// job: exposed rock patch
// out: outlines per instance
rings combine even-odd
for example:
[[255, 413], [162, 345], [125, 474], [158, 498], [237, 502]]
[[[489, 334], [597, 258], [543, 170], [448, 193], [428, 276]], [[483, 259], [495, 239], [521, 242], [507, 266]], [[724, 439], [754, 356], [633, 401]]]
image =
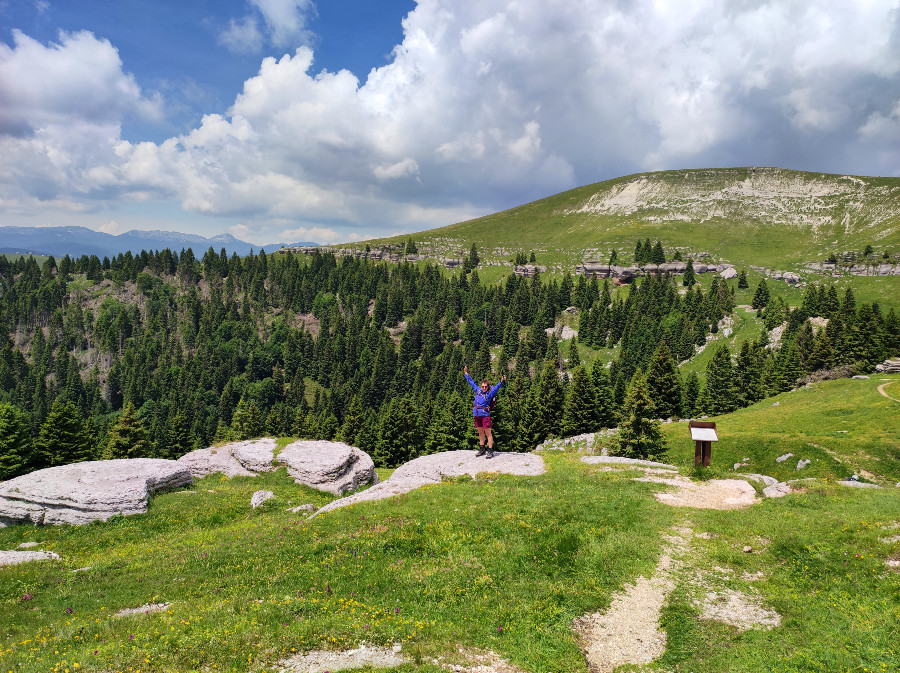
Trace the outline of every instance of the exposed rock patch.
[[251, 499], [251, 506], [254, 510], [267, 501], [275, 497], [274, 493], [272, 491], [264, 490], [259, 490], [254, 493]]
[[583, 456], [580, 461], [589, 464], [608, 464], [615, 465], [653, 468], [670, 471], [677, 471], [677, 467], [662, 463], [646, 460], [636, 459], [614, 456]]
[[357, 649], [342, 651], [316, 651], [294, 656], [278, 663], [280, 673], [325, 673], [329, 671], [339, 671], [360, 668], [388, 668], [402, 665], [408, 662], [401, 652], [401, 646], [398, 644], [391, 647], [378, 647], [362, 644]]
[[719, 621], [730, 625], [741, 631], [757, 627], [771, 628], [779, 626], [781, 621], [780, 615], [773, 611], [763, 608], [757, 599], [741, 592], [733, 590], [724, 590], [720, 592], [709, 592], [701, 603], [701, 618]]
[[46, 560], [59, 560], [60, 556], [52, 552], [46, 551], [0, 551], [0, 566], [9, 566], [27, 562]]
[[378, 478], [372, 459], [368, 454], [359, 449], [340, 442], [320, 441], [296, 441], [284, 448], [278, 456], [278, 462], [286, 464], [288, 473], [299, 484], [338, 495], [355, 490], [366, 484], [378, 484]]
[[734, 479], [712, 480], [705, 482], [694, 482], [683, 476], [663, 477], [649, 475], [634, 479], [638, 481], [660, 483], [676, 487], [676, 492], [662, 492], [654, 494], [658, 501], [674, 506], [707, 509], [737, 509], [751, 506], [759, 501], [754, 488], [747, 481]]
[[181, 457], [177, 460], [188, 467], [195, 478], [200, 478], [213, 473], [221, 473], [227, 477], [240, 476], [253, 476], [259, 473], [275, 470], [273, 463], [276, 440], [272, 438], [259, 439], [228, 443], [221, 446], [195, 450]]
[[134, 608], [128, 608], [120, 610], [113, 615], [116, 617], [121, 617], [140, 614], [148, 614], [167, 610], [171, 604], [167, 602], [165, 603], [153, 603]]
[[498, 452], [493, 459], [476, 458], [476, 452], [471, 450], [460, 450], [439, 453], [420, 457], [406, 463], [395, 470], [389, 479], [361, 492], [336, 500], [321, 508], [320, 513], [364, 501], [376, 500], [403, 494], [409, 492], [427, 484], [440, 483], [444, 477], [458, 477], [467, 474], [473, 476], [483, 472], [533, 476], [542, 474], [546, 471], [543, 460], [540, 456], [532, 454]]
[[128, 515], [146, 512], [149, 496], [153, 492], [186, 486], [193, 481], [188, 467], [176, 461], [145, 458], [82, 462], [35, 471], [0, 484], [0, 526], [16, 523], [49, 524], [82, 524], [97, 520], [107, 520], [117, 514]]

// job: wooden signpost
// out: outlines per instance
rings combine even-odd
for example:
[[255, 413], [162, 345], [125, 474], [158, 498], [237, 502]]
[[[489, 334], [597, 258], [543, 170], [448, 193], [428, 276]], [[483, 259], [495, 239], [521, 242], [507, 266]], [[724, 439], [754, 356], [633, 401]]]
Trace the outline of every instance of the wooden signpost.
[[702, 464], [705, 467], [709, 467], [711, 460], [711, 442], [719, 442], [715, 423], [691, 420], [689, 423], [691, 437], [695, 442], [695, 466]]

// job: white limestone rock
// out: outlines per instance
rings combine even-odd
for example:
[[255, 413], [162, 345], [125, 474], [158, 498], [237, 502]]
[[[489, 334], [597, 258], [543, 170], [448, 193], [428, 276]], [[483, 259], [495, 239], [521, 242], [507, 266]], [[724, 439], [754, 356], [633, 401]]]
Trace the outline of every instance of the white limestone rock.
[[40, 470], [0, 483], [0, 526], [18, 523], [47, 524], [82, 524], [97, 520], [107, 520], [117, 514], [128, 515], [146, 512], [149, 496], [152, 492], [187, 486], [193, 481], [188, 467], [176, 461], [159, 459], [138, 458], [82, 462]]
[[270, 499], [276, 497], [272, 491], [264, 490], [260, 490], [253, 493], [251, 500], [251, 506], [254, 510]]
[[296, 441], [285, 447], [277, 457], [278, 462], [285, 463], [288, 473], [297, 483], [340, 496], [347, 492], [354, 491], [366, 484], [378, 484], [378, 479], [371, 456], [361, 450], [343, 443], [320, 440]]
[[60, 556], [53, 552], [45, 551], [0, 551], [0, 566], [8, 566], [15, 565], [26, 562], [45, 560], [59, 560]]
[[220, 473], [228, 477], [239, 476], [254, 476], [258, 473], [274, 471], [275, 467], [273, 463], [276, 440], [272, 438], [256, 439], [229, 443], [216, 447], [195, 450], [179, 458], [178, 461], [188, 466], [194, 478], [200, 478], [213, 473]]

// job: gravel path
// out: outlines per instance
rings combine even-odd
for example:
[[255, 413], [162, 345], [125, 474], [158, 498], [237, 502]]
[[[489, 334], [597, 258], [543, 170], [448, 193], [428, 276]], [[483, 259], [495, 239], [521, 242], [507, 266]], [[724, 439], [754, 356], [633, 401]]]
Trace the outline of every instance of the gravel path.
[[365, 667], [376, 668], [388, 668], [404, 665], [408, 661], [401, 653], [401, 645], [395, 645], [390, 648], [369, 646], [363, 643], [359, 648], [343, 651], [315, 651], [295, 656], [279, 663], [279, 673], [324, 673]]
[[497, 452], [494, 458], [489, 460], [483, 457], [476, 457], [476, 452], [471, 450], [460, 450], [438, 453], [420, 457], [404, 464], [395, 470], [389, 479], [360, 492], [336, 500], [321, 508], [316, 514], [365, 501], [377, 500], [407, 493], [428, 484], [440, 483], [444, 477], [456, 477], [468, 474], [473, 477], [480, 473], [498, 473], [529, 476], [536, 476], [546, 472], [543, 457], [533, 454]]
[[755, 489], [746, 481], [735, 479], [713, 480], [705, 482], [694, 482], [683, 476], [664, 477], [648, 475], [634, 480], [639, 481], [666, 484], [677, 488], [676, 492], [662, 492], [654, 494], [658, 501], [677, 507], [691, 507], [703, 509], [738, 509], [751, 506], [759, 502]]
[[666, 543], [652, 578], [639, 577], [635, 584], [628, 586], [625, 591], [614, 594], [611, 605], [605, 613], [593, 613], [577, 618], [573, 623], [573, 629], [585, 655], [590, 673], [610, 673], [618, 666], [628, 664], [640, 665], [652, 662], [664, 653], [666, 645], [666, 633], [659, 629], [659, 619], [664, 602], [674, 587], [673, 571], [677, 567], [678, 559], [686, 553], [692, 534], [689, 529], [675, 528], [671, 535], [665, 537]]

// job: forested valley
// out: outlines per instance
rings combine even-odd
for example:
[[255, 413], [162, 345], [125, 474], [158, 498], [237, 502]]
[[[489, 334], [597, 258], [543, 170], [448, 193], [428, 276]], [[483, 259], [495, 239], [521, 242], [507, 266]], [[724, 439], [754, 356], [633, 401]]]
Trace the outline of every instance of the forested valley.
[[[790, 308], [761, 282], [752, 301], [759, 314], [760, 337], [745, 342], [735, 354], [720, 340], [703, 376], [680, 374], [678, 365], [694, 356], [735, 307], [735, 287], [716, 277], [705, 291], [690, 278], [646, 277], [624, 286], [568, 275], [558, 278], [508, 276], [496, 284], [481, 282], [474, 245], [470, 262], [454, 273], [427, 263], [387, 264], [319, 252], [309, 255], [261, 252], [241, 258], [210, 249], [199, 259], [190, 250], [125, 253], [104, 261], [96, 258], [0, 261], [0, 481], [40, 468], [84, 460], [129, 457], [175, 457], [216, 442], [269, 435], [341, 440], [367, 451], [379, 466], [393, 467], [420, 455], [477, 445], [471, 422], [471, 392], [461, 373], [465, 363], [475, 379], [510, 377], [493, 413], [498, 450], [530, 450], [549, 436], [573, 435], [616, 426], [637, 412], [654, 418], [687, 417], [728, 412], [793, 387], [806, 375], [867, 371], [887, 355], [900, 353], [900, 324], [893, 310], [885, 315], [876, 304], [857, 304], [849, 288], [840, 298], [834, 288], [810, 284], [801, 306]], [[580, 330], [577, 339], [560, 341], [546, 330], [565, 320]], [[784, 325], [779, 344], [769, 344], [769, 330]], [[815, 330], [809, 318], [828, 318], [827, 325]]]

